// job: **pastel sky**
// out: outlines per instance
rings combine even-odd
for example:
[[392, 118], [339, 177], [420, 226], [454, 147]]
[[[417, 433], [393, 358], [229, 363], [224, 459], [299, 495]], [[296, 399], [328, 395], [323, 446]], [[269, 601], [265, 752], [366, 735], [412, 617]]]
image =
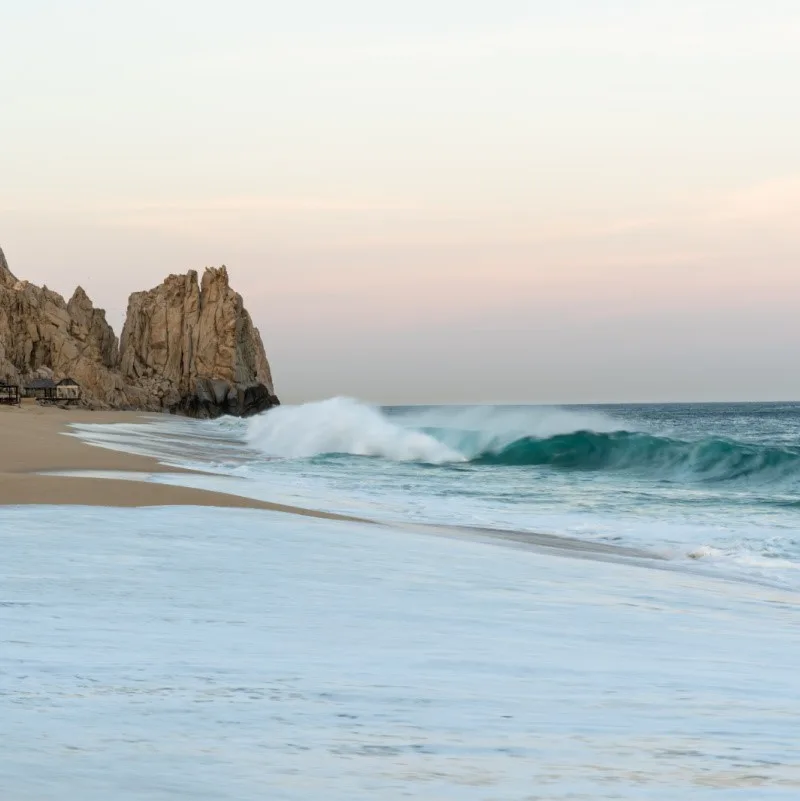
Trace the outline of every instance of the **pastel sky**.
[[800, 4], [795, 0], [494, 0], [357, 1], [185, 0], [90, 2], [78, 0], [0, 0], [0, 243], [15, 274], [69, 295], [79, 282], [120, 330], [128, 293], [156, 285], [166, 274], [225, 263], [263, 334], [281, 398], [290, 402], [343, 394], [380, 402], [573, 402], [800, 398]]

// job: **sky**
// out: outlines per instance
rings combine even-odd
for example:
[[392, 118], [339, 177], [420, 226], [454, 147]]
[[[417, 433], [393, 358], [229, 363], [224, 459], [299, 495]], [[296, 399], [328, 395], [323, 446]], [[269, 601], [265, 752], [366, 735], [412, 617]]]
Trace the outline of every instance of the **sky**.
[[128, 293], [154, 286], [168, 274], [224, 263], [262, 333], [281, 400], [292, 403], [344, 394], [380, 403], [573, 402], [800, 399], [800, 4], [793, 0], [547, 0], [406, 0], [402, 3], [347, 0], [216, 0], [85, 2], [81, 0], [0, 0], [0, 242], [14, 274], [65, 294], [82, 285], [120, 333]]

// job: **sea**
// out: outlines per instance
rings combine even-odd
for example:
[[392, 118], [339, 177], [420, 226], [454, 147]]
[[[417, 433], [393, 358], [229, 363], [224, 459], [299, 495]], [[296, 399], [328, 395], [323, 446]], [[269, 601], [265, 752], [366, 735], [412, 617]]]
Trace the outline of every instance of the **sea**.
[[131, 479], [193, 486], [358, 518], [346, 522], [268, 511], [177, 507], [133, 510], [52, 506], [0, 508], [0, 628], [3, 644], [0, 660], [0, 797], [15, 801], [130, 799], [214, 799], [308, 801], [623, 799], [793, 799], [800, 791], [800, 403], [567, 406], [374, 406], [349, 397], [277, 408], [253, 418], [200, 421], [160, 415], [143, 424], [75, 425], [70, 433], [95, 446], [145, 454], [195, 473], [129, 474]]

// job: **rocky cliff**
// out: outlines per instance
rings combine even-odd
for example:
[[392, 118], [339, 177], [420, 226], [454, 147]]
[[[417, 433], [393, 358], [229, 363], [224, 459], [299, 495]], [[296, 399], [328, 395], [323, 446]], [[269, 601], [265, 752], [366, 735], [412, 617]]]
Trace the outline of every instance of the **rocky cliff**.
[[86, 404], [101, 407], [178, 411], [196, 416], [211, 417], [226, 414], [249, 415], [278, 404], [261, 338], [240, 298], [230, 287], [226, 268], [207, 268], [200, 285], [196, 271], [183, 276], [171, 276], [155, 289], [131, 295], [120, 347], [103, 311], [95, 308], [84, 290], [79, 287], [68, 302], [52, 290], [16, 280], [0, 249], [0, 378], [21, 384], [35, 377], [74, 378], [81, 386]]
[[117, 353], [116, 337], [106, 321], [104, 311], [95, 308], [80, 287], [68, 304], [57, 292], [16, 279], [9, 269], [4, 255], [0, 249], [0, 379], [7, 379], [16, 384], [37, 377], [74, 378], [81, 386], [87, 401], [94, 404], [122, 408], [147, 406], [147, 397], [135, 387], [125, 387], [121, 376], [116, 369]]
[[163, 406], [197, 416], [214, 416], [225, 413], [246, 415], [258, 412], [277, 403], [269, 367], [260, 335], [244, 306], [241, 296], [230, 288], [227, 270], [223, 268], [207, 268], [200, 284], [196, 271], [183, 275], [171, 275], [157, 288], [131, 295], [120, 345], [120, 367], [124, 380], [146, 388], [150, 395], [160, 398]]

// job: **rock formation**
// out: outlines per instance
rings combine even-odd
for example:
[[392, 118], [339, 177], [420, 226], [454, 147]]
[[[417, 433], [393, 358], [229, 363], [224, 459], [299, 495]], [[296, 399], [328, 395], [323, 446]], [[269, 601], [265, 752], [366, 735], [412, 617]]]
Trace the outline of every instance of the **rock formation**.
[[118, 364], [118, 344], [116, 336], [106, 319], [104, 310], [95, 308], [83, 288], [78, 286], [67, 304], [67, 311], [71, 320], [70, 327], [70, 333], [79, 341], [86, 343], [92, 350], [103, 366], [114, 370]]
[[156, 289], [131, 295], [120, 347], [103, 311], [95, 308], [83, 289], [78, 287], [68, 303], [56, 292], [15, 279], [0, 248], [0, 378], [22, 383], [34, 377], [74, 378], [82, 388], [86, 404], [99, 407], [178, 411], [195, 416], [212, 417], [224, 414], [251, 415], [278, 404], [261, 338], [239, 296], [230, 288], [226, 267], [207, 269], [199, 286], [196, 271], [183, 276], [171, 276]]
[[16, 283], [16, 279], [10, 271], [4, 254], [1, 247], [0, 249], [0, 287], [9, 287]]
[[116, 368], [116, 339], [101, 310], [95, 309], [82, 289], [78, 289], [68, 305], [57, 292], [15, 279], [0, 249], [0, 377], [19, 383], [33, 377], [52, 376], [58, 379], [70, 376], [80, 384], [87, 400], [96, 404], [122, 408], [147, 405], [145, 395], [133, 387], [126, 388]]
[[131, 294], [120, 346], [120, 369], [125, 380], [146, 388], [151, 396], [160, 398], [162, 406], [197, 416], [212, 417], [227, 413], [242, 416], [259, 412], [277, 403], [269, 367], [260, 335], [244, 306], [241, 296], [230, 288], [227, 268], [207, 268], [199, 285], [197, 272], [191, 271], [186, 275], [172, 275], [153, 290]]

